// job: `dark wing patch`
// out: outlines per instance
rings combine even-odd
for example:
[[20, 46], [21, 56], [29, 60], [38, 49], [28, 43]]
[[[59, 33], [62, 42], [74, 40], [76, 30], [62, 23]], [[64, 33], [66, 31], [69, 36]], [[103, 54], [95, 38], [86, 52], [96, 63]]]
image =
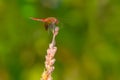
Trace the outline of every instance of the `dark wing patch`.
[[45, 30], [48, 30], [49, 26], [49, 25], [50, 24], [46, 23], [43, 25], [45, 26]]

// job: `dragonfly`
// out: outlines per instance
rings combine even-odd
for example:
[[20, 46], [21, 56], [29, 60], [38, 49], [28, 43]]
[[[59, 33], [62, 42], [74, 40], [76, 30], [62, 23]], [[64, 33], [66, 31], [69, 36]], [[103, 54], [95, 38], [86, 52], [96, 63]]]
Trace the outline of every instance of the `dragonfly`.
[[35, 18], [31, 17], [32, 20], [39, 21], [44, 23], [45, 30], [46, 30], [50, 29], [54, 31], [55, 27], [59, 22], [57, 19], [58, 18], [53, 17], [41, 18]]

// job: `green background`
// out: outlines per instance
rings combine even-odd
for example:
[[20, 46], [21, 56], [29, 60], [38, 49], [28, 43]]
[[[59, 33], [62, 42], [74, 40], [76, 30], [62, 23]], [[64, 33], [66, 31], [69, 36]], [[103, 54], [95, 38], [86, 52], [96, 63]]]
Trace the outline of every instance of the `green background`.
[[0, 80], [40, 80], [41, 75], [44, 69], [44, 64], [46, 52], [48, 45], [51, 41], [51, 35], [43, 28], [43, 23], [31, 20], [30, 17], [44, 18], [54, 16], [60, 21], [59, 25], [60, 29], [59, 34], [56, 39], [58, 50], [55, 56], [56, 60], [55, 65], [55, 69], [53, 73], [53, 80], [120, 80], [120, 0], [0, 0]]

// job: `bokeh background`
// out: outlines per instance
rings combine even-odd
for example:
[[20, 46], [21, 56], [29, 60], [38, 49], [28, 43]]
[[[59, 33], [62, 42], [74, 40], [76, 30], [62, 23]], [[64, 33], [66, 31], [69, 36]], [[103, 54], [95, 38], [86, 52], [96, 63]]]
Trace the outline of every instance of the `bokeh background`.
[[51, 41], [51, 36], [49, 32], [45, 31], [44, 26], [43, 28], [43, 23], [34, 21], [29, 18], [32, 17], [43, 18], [52, 16], [57, 18], [60, 22], [59, 24], [60, 30], [59, 34], [56, 39], [57, 43], [58, 50], [55, 56], [56, 60], [55, 67], [53, 74], [53, 80], [120, 80], [120, 0], [0, 0], [0, 80], [39, 80], [44, 69], [44, 64], [46, 52], [48, 45]]

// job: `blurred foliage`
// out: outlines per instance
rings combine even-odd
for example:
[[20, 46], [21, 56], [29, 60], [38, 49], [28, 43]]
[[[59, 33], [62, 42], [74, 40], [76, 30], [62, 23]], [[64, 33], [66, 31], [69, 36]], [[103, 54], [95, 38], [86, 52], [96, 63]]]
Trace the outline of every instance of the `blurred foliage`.
[[60, 30], [59, 34], [57, 37], [57, 43], [58, 51], [56, 55], [55, 71], [53, 72], [53, 76], [54, 80], [120, 80], [120, 23], [120, 0], [0, 0], [0, 80], [39, 80], [44, 69], [44, 63], [45, 59], [46, 51], [51, 40], [50, 34], [44, 30], [42, 23], [36, 22], [29, 19], [29, 17], [33, 17], [42, 18], [52, 16], [57, 17], [60, 22], [59, 26]]

